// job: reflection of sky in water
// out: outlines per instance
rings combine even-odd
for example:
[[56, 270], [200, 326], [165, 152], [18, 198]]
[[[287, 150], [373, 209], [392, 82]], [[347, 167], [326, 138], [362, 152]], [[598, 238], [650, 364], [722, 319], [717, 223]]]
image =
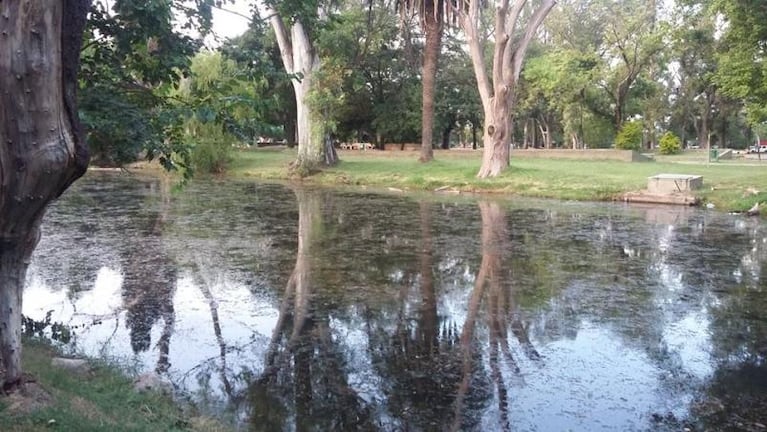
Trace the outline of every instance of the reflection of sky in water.
[[[652, 414], [672, 412], [677, 419], [686, 417], [694, 393], [717, 372], [714, 354], [717, 308], [729, 305], [728, 283], [754, 283], [764, 260], [764, 237], [755, 236], [755, 224], [699, 221], [686, 227], [689, 209], [678, 215], [669, 210], [642, 219], [616, 211], [565, 202], [558, 211], [549, 211], [545, 229], [528, 219], [510, 226], [510, 260], [550, 260], [536, 275], [525, 261], [515, 261], [511, 313], [522, 318], [541, 361], [529, 359], [520, 341], [509, 331], [509, 346], [520, 371], [517, 375], [502, 356], [499, 362], [510, 402], [509, 414], [511, 430], [538, 431], [653, 430]], [[230, 202], [225, 213], [235, 213], [241, 238], [229, 232], [228, 225], [194, 226], [192, 214], [179, 211], [185, 222], [173, 224], [174, 212], [169, 212], [170, 227], [156, 243], [167, 247], [158, 266], [176, 265], [175, 282], [166, 291], [173, 304], [174, 321], [169, 350], [170, 377], [181, 389], [197, 395], [214, 409], [224, 407], [227, 397], [222, 378], [222, 343], [226, 359], [225, 375], [235, 393], [244, 394], [249, 384], [240, 378], [243, 370], [257, 375], [263, 370], [264, 356], [278, 318], [282, 294], [295, 256], [295, 202], [286, 210], [270, 203], [263, 209], [238, 212]], [[343, 233], [343, 246], [355, 251], [355, 266], [336, 256], [321, 268], [332, 276], [321, 297], [326, 303], [313, 305], [313, 311], [328, 319], [334, 347], [343, 357], [345, 382], [371, 408], [382, 425], [403, 425], [406, 420], [387, 403], [389, 371], [379, 366], [387, 357], [373, 357], [368, 324], [377, 328], [378, 343], [395, 334], [398, 325], [416, 328], [423, 301], [420, 272], [394, 260], [400, 254], [417, 269], [417, 257], [405, 242], [386, 242], [394, 262], [379, 275], [364, 273], [377, 268], [376, 257], [353, 231]], [[59, 249], [55, 243], [41, 245], [43, 259], [32, 261], [24, 298], [24, 314], [40, 320], [52, 309], [51, 320], [76, 326], [76, 350], [89, 356], [119, 359], [142, 370], [154, 370], [160, 357], [159, 341], [166, 326], [161, 313], [155, 313], [149, 351], [133, 354], [126, 319], [130, 302], [123, 290], [129, 279], [121, 265], [133, 258], [121, 242], [131, 243], [107, 225], [88, 240], [94, 268], [80, 270], [82, 252]], [[454, 326], [459, 335], [464, 325], [481, 258], [477, 241], [480, 227], [474, 203], [455, 209], [447, 228], [435, 222], [433, 263], [437, 313], [441, 324]], [[498, 393], [492, 381], [489, 360], [488, 300], [486, 294], [477, 314], [475, 341], [481, 355], [474, 357], [490, 396], [477, 416], [483, 431], [500, 429]], [[729, 230], [751, 235], [724, 270], [711, 275], [699, 270], [725, 255], [705, 256], [718, 246], [700, 241], [700, 236]], [[403, 240], [417, 239], [420, 234], [418, 224], [392, 228]], [[255, 230], [251, 224], [261, 212], [282, 210], [276, 217]], [[333, 204], [360, 212], [368, 208], [346, 195]], [[54, 226], [52, 238], [67, 245], [67, 226]], [[412, 223], [413, 215], [400, 208], [385, 210]], [[212, 220], [222, 217], [216, 207], [201, 212]], [[214, 332], [213, 310], [220, 320], [221, 341]], [[443, 234], [453, 224], [472, 228]], [[535, 235], [547, 235], [545, 252]], [[56, 268], [59, 259], [76, 270]], [[681, 225], [657, 223], [661, 216]], [[587, 207], [598, 214], [577, 213]], [[519, 231], [532, 238], [526, 244]], [[383, 211], [380, 203], [369, 212]], [[384, 223], [381, 236], [389, 236]]]
[[[658, 371], [644, 354], [623, 345], [617, 337], [584, 321], [575, 339], [569, 340], [564, 339], [537, 347], [543, 358], [543, 367], [532, 363], [520, 365], [524, 383], [510, 390], [512, 430], [573, 431], [605, 430], [609, 431], [638, 429], [646, 425], [648, 412], [664, 411], [664, 402], [657, 393]], [[489, 431], [494, 427], [492, 417], [484, 421]], [[520, 352], [517, 358], [524, 359]]]
[[710, 318], [702, 311], [692, 311], [683, 318], [664, 327], [663, 336], [671, 351], [676, 352], [679, 356], [684, 369], [697, 378], [702, 379], [709, 377], [714, 371], [710, 354], [710, 336], [708, 328]]
[[[161, 318], [152, 326], [150, 350], [136, 354], [131, 350], [129, 330], [125, 324], [126, 316], [120, 292], [122, 277], [120, 273], [107, 267], [99, 269], [92, 289], [75, 294], [71, 297], [69, 291], [48, 286], [37, 274], [38, 270], [33, 266], [30, 270], [29, 283], [25, 290], [24, 314], [38, 320], [44, 319], [47, 311], [52, 310], [51, 321], [81, 327], [75, 329], [76, 339], [75, 352], [89, 356], [113, 358], [133, 364], [143, 370], [153, 370], [159, 358], [157, 343], [162, 333], [164, 323]], [[214, 330], [210, 303], [192, 277], [182, 277], [177, 282], [173, 303], [175, 314], [174, 328], [170, 343], [170, 375], [175, 384], [182, 384], [186, 391], [194, 392], [198, 390], [197, 373], [216, 374], [220, 367], [221, 348]], [[221, 335], [227, 348], [226, 362], [229, 375], [240, 370], [258, 368], [262, 362], [264, 348], [277, 319], [277, 311], [270, 305], [255, 298], [246, 286], [225, 280], [218, 280], [209, 288], [220, 320]], [[218, 383], [210, 390], [222, 398], [223, 389]], [[102, 324], [92, 324], [98, 319]], [[219, 380], [214, 376], [213, 383]]]

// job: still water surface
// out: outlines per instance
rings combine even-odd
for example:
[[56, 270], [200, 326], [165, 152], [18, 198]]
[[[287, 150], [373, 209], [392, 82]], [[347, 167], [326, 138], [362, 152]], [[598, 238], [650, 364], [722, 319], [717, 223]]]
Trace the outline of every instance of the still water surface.
[[157, 370], [203, 411], [232, 421], [245, 430], [369, 430], [392, 431], [496, 430], [539, 431], [750, 430], [765, 421], [762, 408], [767, 397], [767, 227], [758, 220], [692, 209], [546, 201], [416, 197], [232, 182], [196, 182], [175, 193], [167, 180], [91, 172], [50, 210], [28, 277], [23, 313], [40, 321], [46, 316], [75, 328], [68, 350], [118, 361], [135, 372]]

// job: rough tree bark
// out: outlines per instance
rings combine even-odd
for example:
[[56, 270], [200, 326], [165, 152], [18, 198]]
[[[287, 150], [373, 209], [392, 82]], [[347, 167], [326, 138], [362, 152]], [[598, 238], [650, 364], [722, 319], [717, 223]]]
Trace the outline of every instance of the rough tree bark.
[[287, 73], [295, 76], [292, 82], [296, 99], [297, 117], [296, 125], [297, 129], [298, 147], [297, 158], [293, 165], [293, 169], [300, 175], [310, 174], [322, 165], [330, 166], [338, 163], [338, 157], [331, 141], [325, 139], [324, 129], [320, 120], [318, 113], [313, 112], [308, 100], [309, 93], [312, 88], [315, 72], [319, 70], [320, 61], [307, 32], [300, 19], [296, 18], [290, 28], [290, 35], [281, 17], [274, 11], [269, 10], [270, 22], [275, 32], [283, 63]]
[[463, 0], [454, 10], [460, 25], [466, 36], [483, 107], [485, 130], [483, 139], [484, 147], [482, 164], [477, 176], [481, 178], [499, 175], [509, 164], [510, 150], [512, 134], [512, 116], [516, 102], [516, 90], [524, 58], [528, 47], [538, 28], [555, 4], [555, 0], [543, 0], [527, 21], [521, 37], [517, 37], [517, 25], [527, 0], [515, 0], [512, 6], [509, 0], [496, 0], [495, 27], [495, 42], [491, 75], [485, 68], [483, 41], [480, 40], [481, 0]]
[[21, 354], [21, 318], [22, 292], [29, 260], [40, 236], [40, 225], [48, 204], [85, 172], [89, 158], [78, 120], [75, 99], [81, 40], [90, 0], [16, 0], [0, 2], [0, 352], [5, 370], [3, 386], [7, 392], [20, 386], [22, 377]]
[[422, 4], [421, 21], [425, 36], [422, 84], [422, 140], [419, 161], [426, 162], [433, 160], [433, 139], [436, 77], [443, 33], [443, 12], [444, 8], [441, 0], [424, 0]]

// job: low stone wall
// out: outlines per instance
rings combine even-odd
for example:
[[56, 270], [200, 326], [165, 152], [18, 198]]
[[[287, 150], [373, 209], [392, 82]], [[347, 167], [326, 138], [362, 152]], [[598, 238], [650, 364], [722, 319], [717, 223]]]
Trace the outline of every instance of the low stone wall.
[[341, 143], [337, 146], [342, 150], [371, 150], [376, 147], [371, 143], [363, 143], [357, 142], [355, 143]]
[[384, 144], [384, 151], [398, 151], [402, 150], [407, 151], [419, 151], [422, 146], [418, 143], [388, 143]]
[[570, 149], [513, 149], [511, 153], [511, 157], [548, 158], [575, 159], [580, 160], [614, 160], [628, 162], [649, 161], [651, 159], [644, 156], [638, 152], [630, 150], [602, 149], [578, 149], [574, 150]]

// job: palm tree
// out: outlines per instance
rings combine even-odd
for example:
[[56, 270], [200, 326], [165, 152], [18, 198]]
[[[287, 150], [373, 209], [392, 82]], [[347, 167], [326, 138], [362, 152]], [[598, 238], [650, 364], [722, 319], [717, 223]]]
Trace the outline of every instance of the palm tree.
[[434, 115], [435, 86], [440, 50], [446, 15], [449, 11], [448, 4], [445, 0], [398, 0], [397, 6], [401, 14], [418, 14], [425, 38], [422, 78], [422, 140], [419, 161], [428, 162], [433, 159], [432, 143], [433, 139]]

